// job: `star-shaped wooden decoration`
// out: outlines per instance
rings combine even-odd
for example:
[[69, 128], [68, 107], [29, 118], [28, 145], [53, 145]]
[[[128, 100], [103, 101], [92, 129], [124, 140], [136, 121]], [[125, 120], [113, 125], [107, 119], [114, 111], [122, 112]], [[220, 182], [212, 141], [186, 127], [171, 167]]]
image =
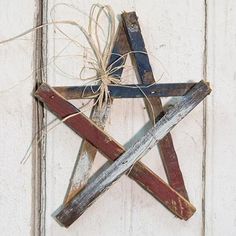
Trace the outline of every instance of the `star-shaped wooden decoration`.
[[[171, 96], [180, 95], [179, 91], [184, 93], [180, 94], [184, 95], [193, 84], [174, 84], [166, 85], [165, 88], [159, 89], [164, 85], [155, 84], [145, 89], [145, 85], [149, 85], [155, 82], [148, 56], [147, 56], [145, 47], [138, 21], [135, 12], [122, 14], [123, 23], [120, 23], [112, 55], [108, 66], [113, 65], [111, 69], [118, 68], [125, 63], [125, 58], [119, 59], [124, 55], [131, 51], [135, 51], [133, 61], [135, 63], [139, 76], [138, 80], [143, 84], [137, 86], [133, 85], [120, 87], [114, 86], [109, 87], [110, 94], [113, 98], [118, 97], [124, 98], [131, 97], [135, 97], [133, 98], [148, 96], [150, 104], [146, 102], [146, 107], [150, 118], [153, 124], [153, 117], [161, 116], [163, 112], [161, 101], [159, 97], [164, 96]], [[187, 193], [179, 166], [177, 157], [170, 134], [168, 134], [159, 144], [160, 151], [170, 186], [172, 187], [184, 197], [188, 199]], [[96, 149], [85, 141], [82, 145], [80, 154], [72, 176], [71, 181], [65, 201], [66, 202], [83, 188], [86, 183], [85, 179], [88, 175], [90, 169], [96, 154]], [[94, 95], [94, 91], [98, 91], [98, 86], [88, 87], [56, 87], [55, 89], [67, 99], [74, 99], [85, 98]], [[90, 118], [103, 129], [112, 104], [112, 101], [101, 110], [95, 107]], [[122, 68], [113, 73], [113, 77], [120, 78], [122, 72]], [[150, 96], [159, 96], [154, 98]], [[81, 166], [85, 167], [82, 170]], [[173, 94], [167, 92], [169, 91]]]
[[[155, 81], [147, 54], [138, 52], [146, 52], [139, 24], [135, 12], [122, 14], [123, 23], [120, 23], [109, 65], [116, 67], [123, 64], [124, 60], [119, 60], [120, 55], [124, 55], [131, 50], [134, 52], [133, 57], [137, 70], [141, 84], [134, 86], [118, 86], [112, 85], [108, 87], [112, 98], [118, 98], [127, 97], [134, 98], [148, 96], [150, 102], [152, 106], [152, 110], [150, 104], [146, 102], [146, 107], [151, 120], [153, 121], [153, 111], [156, 125], [151, 129], [136, 143], [126, 151], [117, 141], [103, 131], [112, 104], [112, 100], [105, 105], [102, 110], [95, 106], [91, 114], [91, 120], [81, 113], [77, 109], [65, 99], [74, 99], [88, 97], [96, 90], [96, 86], [80, 87], [56, 87], [52, 88], [46, 84], [42, 84], [36, 92], [36, 96], [60, 119], [69, 118], [64, 120], [65, 123], [85, 140], [82, 144], [79, 157], [77, 161], [71, 178], [71, 182], [63, 205], [58, 209], [54, 215], [57, 221], [61, 224], [67, 227], [73, 223], [92, 203], [101, 193], [108, 189], [110, 185], [125, 173], [134, 180], [148, 192], [158, 200], [178, 217], [186, 220], [191, 217], [195, 210], [194, 206], [189, 202], [187, 193], [177, 157], [169, 131], [199, 103], [210, 93], [210, 89], [207, 83], [202, 81], [196, 84], [189, 83], [183, 84], [153, 84]], [[163, 162], [168, 179], [169, 185], [138, 160], [153, 147], [157, 143], [158, 143]], [[89, 172], [96, 154], [97, 150], [114, 162], [92, 181], [88, 183]], [[160, 98], [160, 96], [182, 96], [180, 101], [171, 109], [164, 114]], [[113, 76], [120, 77], [122, 73], [122, 68], [113, 73]], [[85, 168], [81, 169], [80, 166], [83, 161], [89, 163]]]

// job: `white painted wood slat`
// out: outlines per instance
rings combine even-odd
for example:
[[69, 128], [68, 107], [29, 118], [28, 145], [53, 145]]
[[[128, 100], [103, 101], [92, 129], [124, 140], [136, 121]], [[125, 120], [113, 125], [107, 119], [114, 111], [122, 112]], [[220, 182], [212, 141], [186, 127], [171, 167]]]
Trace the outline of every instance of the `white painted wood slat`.
[[[31, 208], [32, 204], [31, 193], [32, 188], [31, 183], [32, 174], [31, 169], [31, 159], [23, 165], [21, 162], [32, 139], [32, 98], [31, 94], [33, 81], [32, 78], [26, 79], [32, 72], [32, 67], [33, 45], [32, 35], [28, 35], [9, 43], [0, 45], [0, 69], [1, 73], [0, 86], [0, 106], [1, 110], [0, 121], [0, 234], [4, 236], [20, 235], [30, 235], [31, 231]], [[16, 35], [32, 27], [34, 20], [34, 16], [35, 6], [33, 1], [29, 0], [20, 1], [16, 0], [10, 1], [0, 1], [0, 41]], [[9, 90], [9, 88], [17, 84], [21, 80], [25, 80], [17, 86]]]
[[207, 137], [206, 173], [206, 235], [213, 236], [218, 236], [225, 235], [232, 236], [236, 235], [236, 187], [235, 183], [236, 175], [235, 167], [236, 159], [235, 161], [236, 149], [235, 143], [236, 125], [236, 108], [235, 104], [236, 96], [236, 68], [235, 64], [236, 58], [236, 2], [228, 0], [225, 1], [217, 0], [208, 2], [208, 35], [207, 39], [208, 51], [207, 71], [209, 81], [211, 82], [213, 90], [212, 96], [209, 97], [207, 104]]
[[[174, 233], [178, 235], [201, 235], [202, 221], [202, 173], [203, 139], [202, 125], [203, 115], [202, 104], [173, 131], [173, 138], [191, 202], [195, 205], [198, 211], [188, 222], [179, 221], [154, 199], [149, 196], [140, 188], [124, 177], [103, 196], [77, 221], [67, 229], [58, 226], [50, 215], [63, 201], [68, 183], [79, 148], [81, 140], [62, 124], [48, 134], [47, 185], [47, 196], [46, 235], [132, 235], [154, 235], [158, 232], [162, 235], [170, 235]], [[204, 44], [204, 1], [197, 2], [181, 1], [176, 8], [173, 1], [151, 1], [148, 5], [141, 0], [136, 1], [98, 1], [112, 6], [116, 14], [126, 11], [136, 10], [140, 22], [145, 43], [149, 53], [156, 79], [159, 79], [164, 71], [162, 63], [168, 72], [163, 77], [161, 82], [185, 82], [190, 80], [196, 82], [202, 79]], [[131, 143], [127, 143], [132, 136], [136, 134], [139, 130], [148, 120], [143, 102], [135, 100], [115, 100], [106, 130], [116, 139], [128, 147]], [[78, 76], [82, 62], [78, 58], [68, 57], [57, 60], [56, 65], [51, 65], [48, 71], [48, 81], [51, 86], [62, 85], [78, 85], [81, 81], [70, 79], [68, 75], [59, 71], [59, 67], [74, 77]], [[68, 41], [59, 33], [49, 28], [48, 56], [49, 60], [59, 52]], [[152, 169], [166, 179], [158, 152], [155, 148], [142, 159]], [[65, 7], [58, 7], [53, 14], [56, 19], [78, 19], [83, 25], [88, 18], [79, 16], [78, 12], [74, 12]], [[97, 1], [81, 1], [78, 8], [87, 13], [92, 5]], [[123, 77], [131, 83], [137, 83], [133, 71], [126, 71]], [[99, 153], [95, 160], [93, 172], [106, 161]], [[65, 55], [78, 54], [79, 50], [75, 46], [71, 46], [66, 49]], [[79, 34], [71, 27], [62, 28], [73, 37]], [[49, 11], [55, 3], [61, 2], [49, 0]], [[68, 3], [78, 5], [78, 1], [62, 1]], [[136, 136], [133, 141], [137, 140], [140, 136]], [[53, 118], [49, 113], [49, 119]], [[157, 61], [153, 56], [158, 57]], [[75, 105], [80, 104], [75, 101]]]

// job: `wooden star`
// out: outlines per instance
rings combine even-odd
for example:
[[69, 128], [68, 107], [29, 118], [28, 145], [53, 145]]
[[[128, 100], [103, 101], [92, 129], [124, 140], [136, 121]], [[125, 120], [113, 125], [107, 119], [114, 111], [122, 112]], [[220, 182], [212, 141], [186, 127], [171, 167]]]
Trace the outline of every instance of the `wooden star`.
[[[82, 144], [79, 159], [76, 163], [71, 179], [71, 183], [65, 199], [64, 203], [55, 214], [56, 221], [67, 227], [75, 221], [99, 195], [109, 187], [112, 183], [129, 170], [128, 175], [176, 215], [181, 218], [187, 220], [195, 211], [195, 209], [188, 200], [188, 196], [185, 187], [183, 178], [179, 166], [177, 157], [169, 131], [200, 102], [210, 91], [208, 84], [202, 81], [195, 85], [191, 83], [181, 84], [153, 84], [155, 81], [147, 54], [143, 53], [133, 53], [135, 63], [141, 84], [132, 86], [125, 86], [121, 87], [113, 85], [109, 87], [111, 98], [120, 98], [125, 97], [134, 98], [148, 96], [153, 108], [147, 103], [145, 104], [151, 120], [153, 121], [153, 110], [154, 114], [156, 124], [143, 138], [127, 151], [115, 140], [103, 131], [112, 104], [112, 100], [107, 103], [102, 110], [95, 106], [91, 114], [90, 120], [64, 98], [74, 99], [91, 96], [97, 87], [93, 86], [83, 87], [57, 87], [51, 88], [46, 84], [42, 84], [35, 94], [58, 118], [63, 119], [69, 116], [64, 122], [85, 140]], [[113, 68], [123, 64], [124, 60], [119, 60], [120, 55], [124, 55], [131, 50], [135, 52], [146, 52], [145, 46], [141, 33], [136, 14], [133, 12], [122, 14], [123, 23], [120, 24], [112, 55], [110, 61], [109, 66], [114, 62]], [[169, 185], [140, 162], [136, 162], [156, 143], [158, 143], [163, 162], [168, 179]], [[100, 175], [91, 182], [87, 184], [88, 178], [76, 179], [78, 171], [83, 172], [81, 176], [88, 176], [97, 150], [98, 150], [114, 163], [103, 171]], [[164, 114], [160, 98], [160, 96], [182, 96], [180, 102], [173, 108]], [[82, 157], [89, 160], [89, 165], [83, 169], [80, 168]], [[122, 68], [113, 74], [113, 76], [120, 77], [122, 73]], [[78, 114], [74, 116], [70, 115]]]

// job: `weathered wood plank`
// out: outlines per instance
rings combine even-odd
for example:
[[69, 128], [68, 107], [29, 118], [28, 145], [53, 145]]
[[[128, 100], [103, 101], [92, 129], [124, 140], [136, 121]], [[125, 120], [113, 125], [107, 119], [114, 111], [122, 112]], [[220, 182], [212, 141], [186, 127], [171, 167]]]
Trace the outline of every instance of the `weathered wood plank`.
[[205, 179], [206, 183], [205, 190], [205, 221], [203, 222], [205, 230], [205, 235], [222, 236], [220, 235], [236, 236], [236, 187], [235, 183], [236, 177], [235, 165], [236, 161], [236, 148], [235, 144], [236, 124], [236, 108], [235, 104], [236, 98], [236, 25], [236, 1], [224, 1], [216, 0], [214, 1], [207, 1], [206, 34], [206, 79], [210, 81], [214, 87], [214, 94], [206, 101], [206, 118], [204, 126], [206, 130], [205, 145], [206, 150], [205, 155]]
[[[126, 13], [126, 12], [122, 14], [122, 17], [125, 27], [124, 27], [127, 32], [127, 37], [132, 51], [135, 51], [139, 53], [133, 53], [134, 61], [135, 65], [136, 65], [140, 81], [144, 84], [150, 84], [155, 82], [155, 80], [150, 63], [149, 59], [147, 54], [144, 54], [147, 52], [143, 38], [141, 33], [141, 29], [139, 25], [138, 19], [135, 12]], [[183, 178], [182, 173], [179, 166], [177, 155], [175, 151], [171, 134], [167, 134], [158, 144], [163, 163], [168, 180], [171, 186], [183, 196], [188, 200], [188, 195], [185, 186]], [[148, 113], [151, 120], [153, 120], [153, 117], [161, 117], [164, 113], [161, 100], [157, 97], [153, 98], [149, 98], [149, 101], [145, 100], [146, 109]]]
[[[81, 144], [80, 150], [78, 154], [70, 180], [69, 184], [64, 200], [65, 203], [69, 201], [74, 196], [85, 186], [90, 176], [91, 169], [97, 152], [97, 149], [87, 141], [83, 140]], [[108, 120], [108, 115], [111, 108], [111, 101], [108, 102], [108, 103], [101, 108], [98, 108], [97, 104], [93, 108], [91, 113], [90, 118], [99, 128], [104, 129], [107, 118]]]
[[[96, 154], [96, 150], [90, 144], [83, 140], [79, 154], [74, 167], [65, 199], [65, 202], [69, 201], [86, 183], [89, 176], [90, 170]], [[163, 161], [168, 178], [171, 183], [172, 180], [172, 186], [184, 194], [184, 197], [187, 197], [187, 193], [185, 189], [181, 172], [179, 168], [176, 153], [175, 153], [171, 137], [170, 138], [168, 134], [163, 140], [160, 145], [160, 150], [163, 157]], [[127, 41], [127, 37], [122, 23], [120, 23], [118, 29], [117, 36], [114, 45], [113, 51], [110, 60], [110, 64], [114, 63], [113, 68], [125, 63], [126, 57], [120, 60], [120, 56], [130, 51], [130, 48]], [[112, 99], [109, 104], [105, 105], [103, 108], [98, 110], [96, 106], [93, 109], [91, 115], [91, 119], [103, 129], [110, 110], [111, 109]], [[78, 98], [79, 92], [77, 87], [55, 87], [55, 89], [68, 99]], [[156, 95], [155, 91], [151, 91], [149, 94], [145, 91], [141, 90], [137, 88], [133, 88], [138, 92], [140, 96], [144, 96], [144, 92], [148, 95]], [[119, 88], [118, 92], [123, 91], [122, 96], [130, 97], [133, 93], [129, 90], [124, 93], [125, 87]], [[122, 68], [114, 72], [113, 76], [120, 78], [123, 70]], [[145, 59], [146, 57], [146, 64], [149, 65], [149, 71], [151, 75], [152, 72], [148, 57], [146, 54], [142, 54]], [[175, 86], [175, 90], [180, 89], [183, 93], [182, 95], [186, 93], [187, 89], [184, 91], [181, 85], [172, 85]], [[141, 46], [144, 45], [144, 43], [141, 37], [142, 43], [135, 47], [138, 51], [141, 44], [140, 50], [147, 50]], [[88, 87], [84, 87], [80, 93], [83, 97], [88, 90], [84, 88], [91, 88], [89, 85]], [[138, 66], [142, 68], [142, 59], [135, 62]], [[154, 115], [159, 114], [154, 106]], [[95, 86], [91, 91], [95, 91], [99, 88]], [[147, 108], [151, 113], [150, 106], [146, 104]], [[155, 106], [158, 105], [153, 103], [153, 99], [149, 101]], [[179, 93], [170, 93], [168, 95], [176, 95]], [[128, 15], [133, 15], [133, 13], [126, 13], [128, 17]], [[142, 72], [138, 71], [141, 73], [140, 77], [142, 77]], [[144, 78], [144, 82], [147, 82]], [[115, 93], [111, 93], [112, 96]], [[94, 92], [91, 93], [94, 95]], [[133, 43], [131, 40], [131, 44]], [[160, 102], [160, 98], [158, 101]], [[153, 80], [154, 83], [154, 77]]]
[[206, 85], [204, 81], [201, 81], [190, 90], [174, 107], [167, 111], [165, 115], [161, 119], [157, 121], [156, 125], [149, 130], [144, 136], [108, 167], [95, 179], [91, 182], [86, 185], [85, 187], [67, 206], [55, 213], [55, 218], [58, 222], [66, 227], [70, 226], [102, 193], [109, 189], [111, 185], [130, 169], [132, 170], [132, 166], [144, 155], [158, 142], [177, 124], [205, 98], [210, 92], [210, 88]]
[[[31, 224], [32, 228], [31, 234], [37, 236], [45, 236], [45, 226], [46, 204], [46, 140], [46, 132], [44, 132], [45, 127], [47, 122], [47, 116], [43, 104], [36, 100], [33, 100], [33, 112], [32, 116], [33, 124], [33, 128], [35, 135], [35, 145], [33, 145], [32, 156], [32, 180], [34, 181], [33, 185], [32, 194], [33, 203], [32, 216], [33, 219]], [[33, 92], [35, 92], [42, 82], [46, 80], [47, 68], [47, 52], [46, 48], [47, 40], [47, 28], [40, 28], [35, 32], [34, 41], [35, 39], [34, 46], [34, 78], [35, 83]], [[36, 1], [36, 9], [37, 9], [35, 22], [35, 26], [42, 25], [47, 22], [47, 0], [42, 0], [40, 1]]]
[[[33, 133], [35, 134], [32, 115], [33, 111], [33, 104], [31, 96], [34, 84], [34, 78], [25, 80], [28, 75], [32, 74], [32, 67], [35, 63], [34, 38], [31, 34], [30, 36], [25, 36], [19, 40], [15, 40], [9, 43], [4, 43], [0, 45], [0, 69], [1, 73], [0, 86], [0, 106], [1, 110], [0, 121], [0, 208], [0, 235], [8, 236], [15, 235], [21, 236], [28, 235], [38, 235], [34, 233], [33, 209], [35, 205], [35, 199], [33, 195], [35, 184], [33, 177], [35, 173], [33, 168], [34, 156], [31, 156], [29, 161], [22, 165], [21, 161], [26, 154], [27, 149], [31, 142]], [[10, 1], [0, 1], [0, 41], [4, 40], [21, 33], [35, 25], [37, 10], [36, 1], [28, 0], [20, 1], [16, 0]]]
[[[185, 95], [196, 83], [169, 83], [165, 84], [156, 84], [146, 85], [140, 84], [118, 85], [108, 85], [109, 95], [113, 98], [134, 98], [157, 97], [162, 97], [181, 96]], [[89, 86], [67, 86], [53, 87], [56, 91], [60, 93], [64, 98], [68, 99], [87, 99], [99, 95], [99, 85], [93, 85]]]
[[[125, 149], [110, 136], [108, 135], [94, 123], [88, 118], [84, 115], [75, 107], [67, 101], [59, 94], [51, 88], [46, 84], [42, 84], [35, 94], [38, 99], [45, 103], [49, 110], [51, 110], [60, 120], [73, 114], [73, 116], [63, 122], [72, 129], [76, 133], [88, 141], [93, 145], [110, 160], [116, 160], [119, 156], [125, 152]], [[128, 176], [132, 178], [154, 197], [157, 199], [165, 206], [176, 215], [181, 218], [187, 220], [195, 212], [195, 208], [189, 202], [173, 189], [167, 185], [164, 181], [150, 170], [144, 164], [140, 163], [136, 163], [133, 167]]]
[[[74, 166], [67, 192], [65, 197], [64, 202], [68, 201], [83, 188], [89, 178], [91, 169], [97, 152], [96, 148], [85, 140], [83, 140], [81, 146], [77, 159]], [[130, 50], [129, 47], [124, 30], [123, 25], [120, 23], [118, 27], [116, 38], [114, 44], [112, 53], [109, 61], [109, 65], [112, 65], [112, 68], [118, 67], [125, 63], [126, 59], [125, 55], [121, 60], [119, 56], [126, 54]], [[101, 129], [104, 129], [107, 120], [110, 112], [112, 103], [112, 99], [109, 99], [108, 103], [103, 106], [102, 108], [98, 108], [98, 105], [95, 105], [92, 109], [90, 119], [94, 121]], [[123, 68], [119, 68], [121, 69], [115, 71], [112, 75], [117, 78], [121, 78], [120, 77], [123, 71]]]
[[[138, 236], [158, 234], [163, 236], [167, 236], [175, 234], [183, 236], [201, 235], [202, 210], [201, 206], [202, 194], [201, 187], [202, 133], [200, 126], [202, 126], [202, 103], [182, 122], [171, 132], [183, 175], [190, 199], [197, 207], [197, 213], [187, 222], [180, 221], [158, 203], [135, 183], [128, 178], [124, 177], [87, 212], [88, 218], [84, 215], [68, 230], [59, 226], [49, 214], [61, 204], [74, 165], [75, 159], [79, 149], [80, 139], [62, 124], [48, 135], [47, 150], [47, 206], [46, 223], [47, 235], [63, 236], [67, 234], [85, 236], [89, 235], [118, 236], [128, 236], [133, 235]], [[157, 1], [152, 0], [146, 4], [144, 0], [120, 1], [109, 1], [102, 1], [111, 5], [116, 14], [123, 11], [136, 10], [138, 15], [146, 46], [151, 55], [155, 55], [166, 69], [169, 76], [164, 76], [160, 82], [186, 82], [190, 79], [196, 83], [202, 75], [202, 55], [204, 44], [204, 1], [179, 1], [175, 3], [171, 1]], [[129, 137], [133, 136], [147, 120], [147, 115], [140, 98], [138, 101], [124, 100], [115, 100], [111, 113], [111, 122], [107, 120], [106, 129], [122, 144], [127, 142]], [[61, 35], [49, 26], [48, 47], [48, 56], [49, 60], [54, 56], [68, 43], [67, 39], [61, 40]], [[51, 65], [48, 71], [49, 84], [53, 86], [60, 85], [80, 85], [78, 81], [69, 79], [60, 73], [55, 66]], [[157, 150], [153, 148], [143, 159], [152, 170], [163, 178], [165, 176]], [[77, 58], [60, 58], [57, 63], [61, 68], [74, 75], [78, 75], [80, 68]], [[69, 11], [62, 7], [55, 10], [55, 19], [79, 19], [82, 24], [88, 22], [86, 17], [82, 18], [76, 13], [72, 16]], [[164, 70], [150, 58], [154, 75], [157, 80]], [[85, 12], [89, 12], [91, 1], [81, 1], [78, 6], [78, 1], [72, 1], [80, 9]], [[105, 161], [99, 152], [95, 159], [92, 172]], [[72, 46], [62, 55], [74, 55], [77, 50]], [[136, 82], [132, 72], [127, 72], [129, 78]], [[49, 0], [49, 10], [56, 2]], [[54, 118], [48, 111], [48, 122]], [[79, 36], [77, 32], [70, 34], [75, 37]], [[125, 122], [122, 128], [118, 122]], [[9, 35], [15, 35], [14, 29]], [[66, 26], [65, 31], [71, 32]], [[184, 132], [180, 131], [185, 126]]]

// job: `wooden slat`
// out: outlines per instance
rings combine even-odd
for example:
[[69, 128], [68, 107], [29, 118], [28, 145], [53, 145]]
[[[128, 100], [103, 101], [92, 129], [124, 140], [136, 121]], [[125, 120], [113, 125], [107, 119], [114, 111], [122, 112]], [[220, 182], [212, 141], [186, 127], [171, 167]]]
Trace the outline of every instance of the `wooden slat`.
[[[79, 110], [67, 101], [59, 94], [51, 88], [46, 84], [42, 84], [35, 94], [36, 97], [40, 100], [60, 119], [65, 118], [73, 114], [77, 114], [64, 121], [64, 123], [68, 126], [84, 139], [88, 141], [93, 145], [110, 160], [116, 160], [119, 156], [125, 152], [125, 149], [110, 136], [108, 135], [93, 122], [79, 111]], [[136, 182], [177, 216], [181, 218], [186, 220], [191, 217], [195, 210], [191, 203], [190, 203], [178, 193], [170, 187], [159, 177], [150, 170], [143, 164], [139, 162], [135, 164], [129, 174], [129, 177], [133, 178]]]
[[204, 166], [203, 171], [205, 183], [204, 190], [204, 215], [203, 228], [205, 235], [210, 235], [219, 236], [223, 235], [232, 236], [236, 236], [236, 184], [235, 186], [236, 174], [235, 168], [236, 160], [236, 148], [235, 144], [236, 124], [236, 108], [235, 104], [236, 98], [236, 25], [236, 1], [224, 1], [216, 0], [214, 1], [207, 1], [206, 36], [206, 54], [205, 65], [206, 69], [205, 74], [206, 78], [213, 84], [215, 93], [207, 101], [205, 109], [204, 136], [205, 153], [204, 158]]
[[109, 189], [110, 186], [124, 174], [129, 170], [133, 171], [132, 166], [144, 155], [158, 142], [180, 121], [203, 100], [210, 92], [210, 88], [206, 85], [204, 81], [201, 81], [188, 92], [173, 108], [166, 112], [166, 113], [161, 119], [157, 121], [156, 125], [149, 130], [144, 136], [108, 167], [95, 179], [91, 182], [87, 184], [83, 190], [65, 207], [56, 213], [55, 217], [58, 222], [66, 227], [70, 226], [102, 193]]
[[[156, 84], [146, 85], [140, 84], [118, 85], [108, 85], [109, 95], [113, 98], [133, 98], [156, 97], [162, 97], [181, 96], [185, 95], [188, 91], [190, 89], [196, 84], [194, 83], [169, 83], [165, 84]], [[53, 87], [56, 91], [60, 93], [64, 98], [68, 99], [87, 99], [99, 95], [99, 85], [93, 85], [89, 86], [67, 86]]]
[[[89, 178], [91, 169], [97, 152], [96, 148], [85, 140], [83, 140], [81, 146], [77, 159], [74, 166], [67, 192], [65, 197], [64, 202], [68, 201], [82, 189], [87, 182], [88, 178]], [[121, 23], [118, 28], [116, 39], [114, 43], [112, 54], [109, 61], [109, 65], [113, 65], [112, 68], [121, 66], [126, 60], [126, 55], [121, 60], [119, 55], [124, 55], [129, 51], [129, 46], [125, 34], [124, 29]], [[107, 119], [109, 115], [112, 103], [112, 99], [109, 99], [108, 103], [103, 106], [102, 108], [98, 108], [98, 105], [95, 105], [92, 109], [90, 119], [94, 121], [101, 129], [104, 129]], [[120, 78], [123, 70], [121, 67], [120, 69], [115, 71], [112, 75], [117, 78]]]
[[[40, 179], [34, 164], [39, 164], [41, 156], [38, 151], [36, 156], [34, 153], [38, 144], [35, 140], [32, 150], [32, 154], [30, 160], [24, 165], [20, 163], [24, 157], [32, 139], [32, 135], [40, 135], [35, 128], [36, 115], [36, 108], [39, 116], [40, 117], [40, 109], [37, 109], [35, 105], [36, 101], [32, 101], [31, 96], [35, 82], [40, 76], [35, 73], [40, 74], [41, 65], [37, 64], [38, 60], [37, 53], [35, 47], [42, 38], [34, 31], [29, 41], [27, 36], [18, 40], [14, 40], [9, 43], [0, 43], [0, 69], [1, 73], [0, 88], [0, 105], [1, 109], [0, 122], [0, 197], [0, 235], [4, 236], [17, 235], [31, 235], [38, 236], [36, 227], [40, 227], [38, 223], [43, 215], [44, 205], [40, 209], [38, 204], [40, 197], [36, 189], [41, 188]], [[19, 0], [13, 0], [9, 1], [0, 1], [0, 42], [25, 31], [25, 30], [36, 26], [36, 22], [40, 11], [38, 6], [44, 0], [39, 1], [25, 0], [19, 2]], [[30, 73], [32, 80], [25, 79]], [[38, 124], [40, 126], [40, 118]], [[37, 208], [38, 214], [35, 212]]]
[[[96, 149], [85, 141], [83, 141], [81, 147], [79, 154], [74, 167], [67, 192], [64, 201], [66, 203], [76, 194], [82, 189], [87, 182], [90, 172], [96, 153]], [[177, 176], [178, 180], [181, 180], [182, 175], [179, 169], [177, 157], [175, 153], [171, 137], [170, 138], [168, 134], [167, 137], [163, 139], [160, 146], [160, 150], [163, 157], [163, 161], [168, 178], [168, 180], [173, 187], [177, 189], [184, 197], [188, 197], [186, 191], [183, 191], [184, 187], [185, 186], [181, 187], [183, 182], [178, 183], [176, 180], [174, 183], [174, 177]], [[119, 66], [123, 63], [125, 63], [126, 57], [122, 60], [118, 60], [121, 56], [130, 51], [130, 48], [127, 41], [127, 37], [122, 23], [120, 23], [118, 29], [117, 36], [114, 45], [112, 54], [110, 60], [110, 64], [114, 63], [113, 67]], [[104, 129], [106, 120], [111, 108], [112, 98], [109, 103], [105, 105], [102, 109], [98, 110], [97, 105], [93, 109], [90, 118], [98, 124], [100, 128]], [[67, 99], [72, 98], [77, 96], [74, 89], [72, 89], [74, 92], [70, 91], [70, 96], [64, 89], [63, 94]], [[112, 75], [119, 78], [122, 73], [122, 67]], [[149, 66], [149, 61], [147, 55], [143, 54], [144, 57], [146, 57], [146, 62]], [[153, 110], [155, 114], [159, 114], [155, 108]], [[146, 103], [147, 108], [150, 113], [150, 107]], [[135, 63], [140, 66], [140, 60]], [[125, 13], [128, 15], [134, 13]], [[154, 106], [153, 100], [150, 100]], [[163, 146], [164, 152], [162, 149]]]
[[[134, 61], [136, 65], [139, 76], [140, 81], [144, 84], [150, 84], [155, 82], [155, 80], [149, 60], [145, 46], [138, 20], [135, 12], [128, 13], [123, 13], [122, 17], [127, 35], [128, 40], [132, 51], [141, 52], [145, 53], [133, 53]], [[160, 141], [158, 145], [169, 184], [177, 191], [188, 200], [188, 195], [185, 186], [182, 174], [179, 165], [177, 155], [175, 151], [172, 139], [170, 132]], [[160, 98], [156, 97], [151, 97], [153, 98], [149, 98], [149, 101], [145, 100], [146, 109], [148, 113], [151, 120], [153, 120], [153, 117], [157, 117], [161, 118], [164, 113], [162, 105]], [[150, 103], [152, 106], [151, 108]]]
[[[68, 202], [74, 196], [85, 186], [90, 176], [91, 169], [97, 152], [97, 149], [87, 141], [83, 140], [76, 160], [67, 191], [64, 199], [64, 203]], [[94, 106], [91, 113], [90, 118], [100, 129], [104, 129], [105, 124], [108, 117], [109, 111], [111, 108], [111, 101], [109, 101], [106, 105], [99, 109], [98, 106]]]

